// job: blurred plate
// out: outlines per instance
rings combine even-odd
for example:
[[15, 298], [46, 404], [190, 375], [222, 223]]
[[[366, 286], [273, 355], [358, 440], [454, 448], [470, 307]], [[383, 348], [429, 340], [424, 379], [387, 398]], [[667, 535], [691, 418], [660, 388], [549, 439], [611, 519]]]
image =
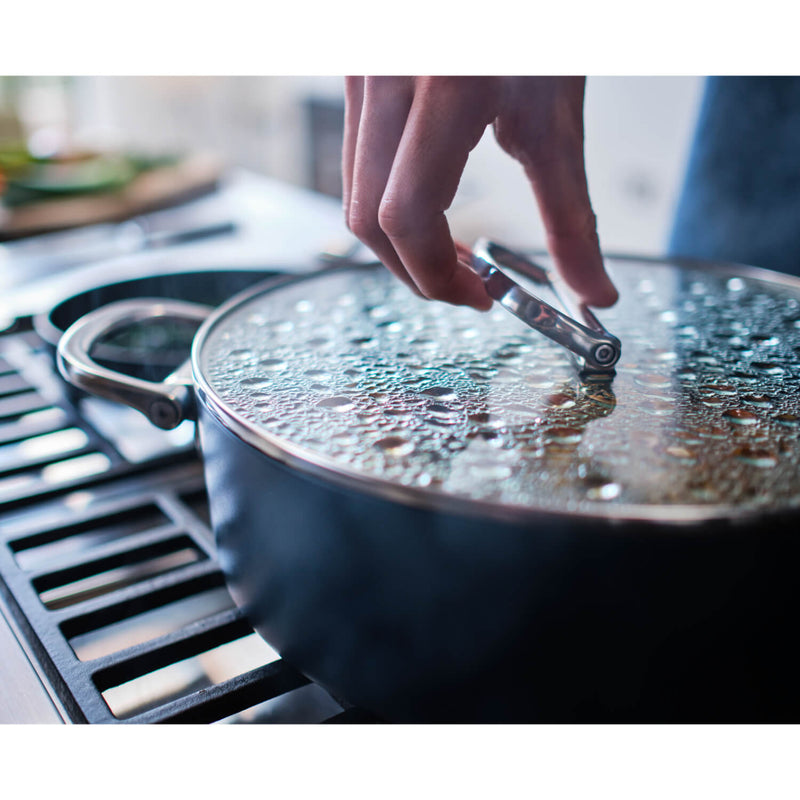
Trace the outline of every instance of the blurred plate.
[[28, 191], [55, 195], [74, 194], [111, 190], [125, 185], [135, 177], [137, 171], [133, 163], [126, 157], [119, 155], [89, 155], [76, 158], [38, 162], [33, 164], [22, 173], [9, 180], [9, 186]]

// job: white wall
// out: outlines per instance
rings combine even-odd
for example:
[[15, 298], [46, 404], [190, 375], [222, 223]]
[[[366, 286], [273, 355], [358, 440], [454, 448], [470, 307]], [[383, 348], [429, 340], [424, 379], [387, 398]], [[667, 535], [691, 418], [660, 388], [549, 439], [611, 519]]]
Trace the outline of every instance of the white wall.
[[[77, 126], [82, 137], [150, 149], [203, 147], [216, 151], [230, 161], [298, 184], [308, 175], [303, 160], [306, 143], [301, 102], [309, 93], [331, 97], [342, 96], [342, 79], [327, 77], [258, 77], [96, 78], [81, 80], [75, 96]], [[585, 111], [587, 167], [590, 189], [604, 251], [658, 255], [662, 252], [681, 179], [703, 80], [695, 77], [590, 77], [587, 82]], [[544, 240], [535, 204], [519, 165], [500, 150], [490, 129], [471, 157], [450, 217], [454, 232], [468, 242], [483, 234], [518, 244], [540, 246]]]
[[[585, 109], [585, 147], [588, 179], [602, 246], [605, 251], [655, 255], [662, 254], [681, 182], [703, 83], [698, 77], [590, 77], [587, 82]], [[489, 130], [471, 156], [451, 217], [451, 225], [456, 233], [468, 240], [482, 234], [513, 243], [540, 246], [544, 243], [543, 231], [529, 186], [519, 165], [500, 150]]]

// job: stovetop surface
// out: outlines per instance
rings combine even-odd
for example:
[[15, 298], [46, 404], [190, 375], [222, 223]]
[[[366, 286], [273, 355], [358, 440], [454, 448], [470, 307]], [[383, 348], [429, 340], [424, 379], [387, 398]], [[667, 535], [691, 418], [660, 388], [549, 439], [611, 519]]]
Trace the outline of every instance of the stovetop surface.
[[[6, 653], [0, 672], [0, 721], [133, 722], [373, 722], [371, 716], [335, 698], [294, 669], [257, 635], [229, 596], [216, 558], [201, 465], [194, 443], [191, 422], [168, 434], [152, 429], [136, 412], [78, 396], [57, 376], [52, 351], [31, 327], [32, 289], [22, 283], [5, 298], [4, 314], [15, 311], [13, 323], [0, 336], [0, 645]], [[47, 292], [36, 303], [52, 302], [104, 273], [126, 278], [177, 265], [222, 264], [236, 242], [181, 250], [142, 259], [138, 267], [127, 259], [118, 271], [89, 265], [71, 281], [62, 276], [60, 292]], [[280, 187], [256, 181], [244, 194], [259, 197], [263, 208], [274, 210]], [[287, 190], [295, 205], [283, 205], [295, 219], [304, 199], [294, 190]], [[306, 255], [298, 251], [293, 261], [285, 247], [280, 260], [301, 265]], [[254, 268], [269, 263], [251, 249], [247, 256]], [[227, 210], [249, 208], [235, 192]], [[326, 217], [312, 195], [306, 207], [320, 218]], [[320, 226], [320, 236], [330, 236], [340, 222]]]

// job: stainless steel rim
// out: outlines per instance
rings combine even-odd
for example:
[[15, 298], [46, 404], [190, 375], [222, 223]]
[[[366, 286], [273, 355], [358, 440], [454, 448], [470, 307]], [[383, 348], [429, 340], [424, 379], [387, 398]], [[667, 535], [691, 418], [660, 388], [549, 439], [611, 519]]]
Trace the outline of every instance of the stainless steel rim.
[[[556, 509], [545, 506], [523, 506], [475, 499], [459, 495], [451, 495], [422, 487], [408, 486], [360, 473], [325, 456], [264, 431], [229, 407], [208, 383], [200, 366], [200, 356], [212, 329], [226, 317], [257, 296], [294, 284], [316, 279], [335, 270], [307, 274], [269, 281], [235, 297], [217, 309], [202, 325], [194, 338], [191, 356], [192, 371], [198, 400], [221, 425], [242, 441], [271, 458], [306, 475], [325, 480], [337, 487], [364, 493], [385, 500], [436, 512], [534, 525], [545, 516], [566, 521], [579, 520], [601, 524], [631, 522], [656, 523], [688, 531], [693, 523], [718, 521], [744, 524], [795, 511], [800, 507], [800, 503], [765, 509], [744, 509], [728, 505], [661, 505], [623, 504], [605, 507], [598, 505], [596, 511]], [[609, 260], [669, 265], [711, 271], [732, 277], [744, 277], [800, 291], [800, 278], [753, 266], [682, 258], [668, 259], [607, 254]], [[383, 269], [380, 265], [373, 263], [360, 266], [351, 265], [333, 268], [338, 271]]]

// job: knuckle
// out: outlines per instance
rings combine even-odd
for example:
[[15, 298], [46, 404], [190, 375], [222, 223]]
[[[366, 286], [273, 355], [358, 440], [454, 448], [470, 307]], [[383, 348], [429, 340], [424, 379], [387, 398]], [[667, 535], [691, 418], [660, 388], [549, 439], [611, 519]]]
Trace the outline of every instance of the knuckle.
[[380, 238], [380, 228], [375, 214], [356, 203], [351, 203], [350, 209], [347, 218], [347, 225], [350, 231], [359, 239], [368, 244]]
[[408, 237], [418, 225], [413, 205], [396, 197], [392, 197], [381, 202], [378, 212], [378, 220], [381, 230], [391, 239], [403, 239]]

